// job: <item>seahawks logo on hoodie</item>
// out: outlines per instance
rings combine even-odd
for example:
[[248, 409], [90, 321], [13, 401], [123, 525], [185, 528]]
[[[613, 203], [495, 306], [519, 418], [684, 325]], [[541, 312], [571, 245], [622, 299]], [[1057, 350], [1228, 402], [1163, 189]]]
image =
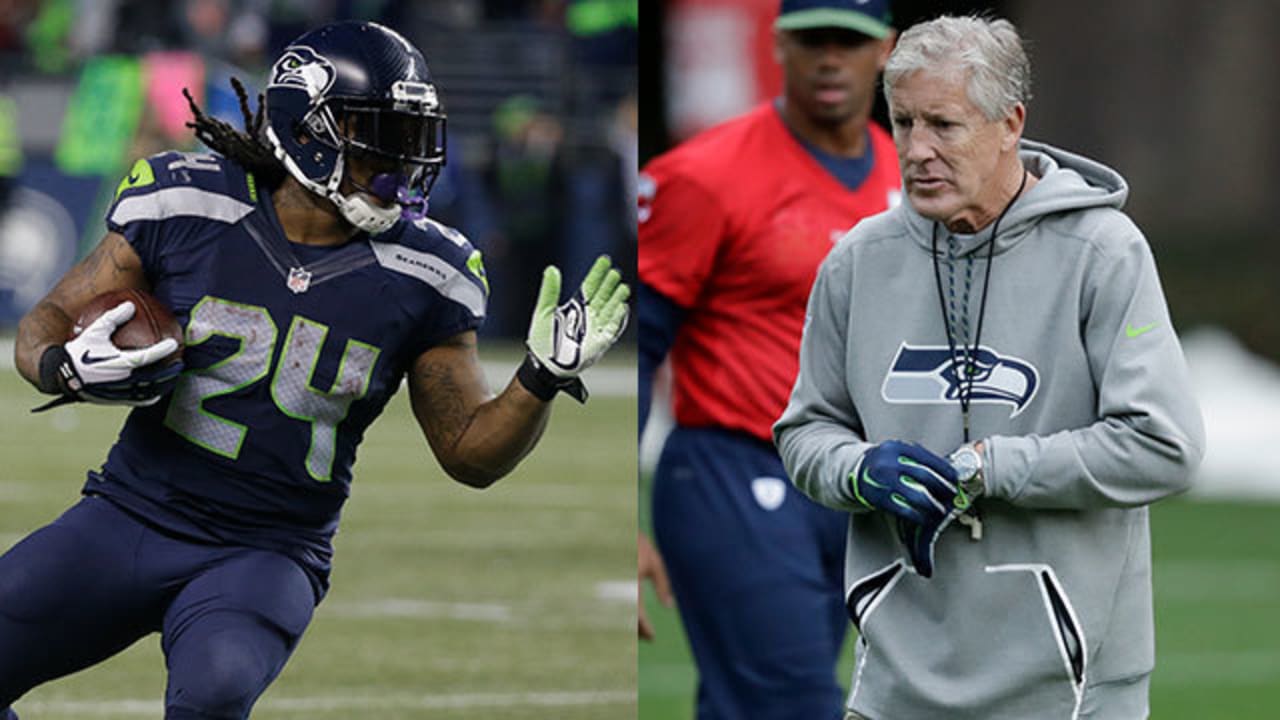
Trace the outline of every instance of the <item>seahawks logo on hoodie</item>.
[[[885, 401], [897, 404], [959, 404], [961, 388], [960, 381], [964, 368], [964, 360], [958, 349], [954, 359], [950, 348], [943, 346], [912, 346], [905, 343], [900, 346], [883, 384], [881, 394]], [[1035, 367], [1021, 358], [1000, 354], [989, 347], [981, 346], [976, 354], [970, 401], [974, 403], [1002, 403], [1012, 406], [1011, 418], [1020, 414], [1033, 399], [1039, 384], [1039, 374]]]

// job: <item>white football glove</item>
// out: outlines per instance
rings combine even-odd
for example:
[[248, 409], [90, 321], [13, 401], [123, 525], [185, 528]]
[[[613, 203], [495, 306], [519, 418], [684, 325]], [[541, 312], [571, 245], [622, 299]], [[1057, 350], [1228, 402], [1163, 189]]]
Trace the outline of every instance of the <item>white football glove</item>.
[[130, 320], [136, 312], [134, 303], [126, 301], [99, 316], [77, 336], [63, 345], [50, 347], [41, 361], [42, 386], [46, 385], [46, 375], [52, 374], [60, 391], [72, 399], [107, 405], [147, 406], [155, 403], [172, 387], [182, 369], [181, 363], [152, 368], [148, 367], [173, 353], [179, 347], [176, 340], [168, 338], [145, 348], [125, 350], [115, 346], [111, 339], [117, 328]]
[[517, 375], [526, 388], [543, 400], [550, 400], [557, 391], [562, 390], [584, 403], [588, 395], [578, 375], [598, 360], [618, 340], [625, 328], [630, 313], [626, 301], [631, 291], [616, 269], [612, 269], [609, 256], [601, 256], [596, 260], [579, 289], [569, 300], [559, 305], [561, 274], [555, 266], [545, 268], [527, 339], [528, 354]]

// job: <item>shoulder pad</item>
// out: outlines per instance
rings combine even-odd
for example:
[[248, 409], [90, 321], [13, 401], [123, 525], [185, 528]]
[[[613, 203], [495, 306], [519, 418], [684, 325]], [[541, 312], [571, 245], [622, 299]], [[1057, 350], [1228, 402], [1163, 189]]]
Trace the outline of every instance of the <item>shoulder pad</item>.
[[429, 285], [448, 298], [463, 305], [475, 316], [483, 316], [489, 289], [481, 254], [460, 231], [425, 217], [414, 222], [402, 221], [388, 232], [371, 238], [370, 244], [380, 265], [385, 269], [415, 278]]
[[119, 184], [108, 218], [109, 226], [122, 226], [138, 220], [162, 220], [177, 216], [192, 216], [229, 223], [233, 223], [252, 211], [257, 200], [257, 190], [252, 177], [235, 164], [216, 154], [202, 153], [165, 152], [138, 160]]
[[446, 225], [429, 217], [424, 216], [416, 220], [403, 222], [400, 231], [400, 242], [417, 243], [425, 243], [429, 245], [444, 246], [444, 242], [466, 251], [467, 255], [473, 247], [468, 238], [455, 228]]

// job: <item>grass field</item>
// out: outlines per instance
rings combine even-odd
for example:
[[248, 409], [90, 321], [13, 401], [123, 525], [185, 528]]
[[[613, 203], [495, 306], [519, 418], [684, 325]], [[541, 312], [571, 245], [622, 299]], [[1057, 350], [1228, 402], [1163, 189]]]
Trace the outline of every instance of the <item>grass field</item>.
[[[1155, 506], [1152, 521], [1157, 639], [1157, 666], [1152, 681], [1152, 720], [1272, 720], [1278, 716], [1274, 703], [1280, 683], [1280, 627], [1275, 620], [1280, 604], [1280, 532], [1276, 532], [1280, 504], [1209, 503], [1175, 500]], [[661, 607], [647, 588], [646, 609], [658, 635], [655, 643], [642, 643], [639, 649], [640, 720], [686, 720], [691, 717], [696, 679], [676, 612]], [[847, 689], [853, 655], [847, 647], [839, 676]], [[1000, 662], [1000, 648], [992, 648], [990, 662]]]
[[[649, 594], [647, 606], [660, 637], [640, 646], [638, 678], [633, 610], [635, 497], [634, 398], [597, 392], [585, 408], [560, 400], [543, 443], [515, 475], [482, 493], [456, 485], [437, 470], [400, 396], [372, 429], [361, 452], [353, 494], [338, 541], [333, 588], [291, 662], [257, 707], [254, 718], [489, 718], [578, 720], [637, 717], [646, 720], [690, 719], [695, 678], [675, 611], [661, 608]], [[1153, 509], [1158, 665], [1153, 681], [1152, 716], [1158, 720], [1259, 720], [1276, 716], [1270, 702], [1280, 684], [1280, 627], [1272, 621], [1280, 601], [1280, 533], [1274, 532], [1280, 505], [1177, 501]], [[0, 548], [5, 548], [74, 502], [86, 468], [99, 465], [124, 414], [117, 409], [76, 406], [33, 417], [26, 411], [38, 399], [10, 368], [0, 372]], [[157, 639], [152, 636], [105, 664], [37, 689], [16, 706], [26, 720], [160, 717], [164, 675]], [[848, 652], [840, 676], [847, 681], [851, 658]]]
[[[403, 391], [373, 426], [360, 452], [353, 491], [337, 541], [333, 586], [289, 665], [259, 703], [253, 718], [489, 718], [579, 720], [636, 716], [635, 563], [635, 389], [610, 397], [591, 376], [587, 379], [595, 394], [586, 406], [561, 398], [543, 442], [514, 474], [482, 493], [451, 482], [438, 468], [410, 415]], [[120, 409], [77, 406], [32, 416], [27, 411], [39, 398], [9, 367], [0, 374], [0, 547], [4, 549], [75, 502], [86, 468], [99, 466], [125, 414]], [[102, 665], [38, 688], [15, 706], [26, 720], [160, 717], [165, 673], [157, 639], [154, 635]], [[625, 357], [612, 365], [613, 375], [630, 373]], [[490, 382], [505, 382], [510, 369], [489, 373]]]

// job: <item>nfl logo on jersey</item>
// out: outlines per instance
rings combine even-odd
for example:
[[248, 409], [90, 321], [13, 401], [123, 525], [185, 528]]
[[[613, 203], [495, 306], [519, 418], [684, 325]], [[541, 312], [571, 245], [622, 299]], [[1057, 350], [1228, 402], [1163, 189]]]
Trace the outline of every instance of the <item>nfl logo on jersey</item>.
[[308, 290], [312, 275], [312, 273], [302, 268], [291, 268], [286, 283], [287, 287], [296, 294], [300, 294]]

